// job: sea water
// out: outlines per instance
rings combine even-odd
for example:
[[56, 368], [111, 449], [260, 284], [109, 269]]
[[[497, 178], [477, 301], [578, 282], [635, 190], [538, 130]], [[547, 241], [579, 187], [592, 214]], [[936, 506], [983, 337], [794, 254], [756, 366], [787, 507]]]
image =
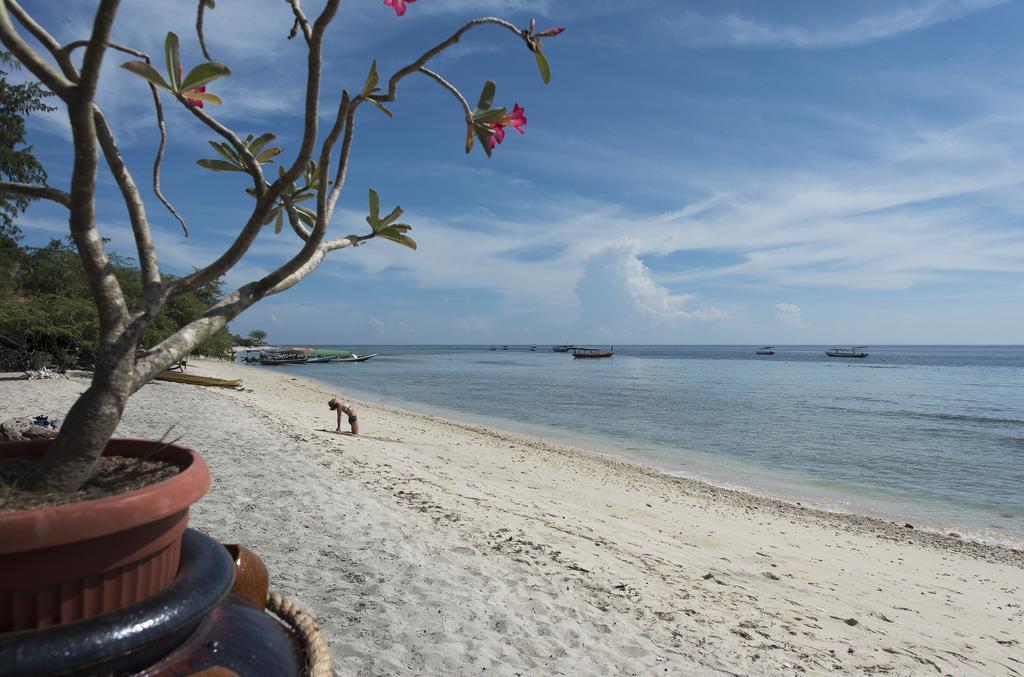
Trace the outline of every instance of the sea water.
[[[991, 541], [1024, 545], [1024, 346], [872, 346], [866, 359], [826, 358], [824, 346], [782, 346], [771, 356], [756, 356], [754, 346], [616, 346], [613, 359], [578, 360], [540, 345], [535, 353], [522, 346], [493, 350], [488, 346], [345, 346], [359, 353], [382, 353], [366, 363], [273, 366], [328, 383], [341, 394], [492, 425], [582, 446], [678, 474], [832, 510], [873, 514]], [[372, 430], [373, 420], [365, 420], [364, 432]]]

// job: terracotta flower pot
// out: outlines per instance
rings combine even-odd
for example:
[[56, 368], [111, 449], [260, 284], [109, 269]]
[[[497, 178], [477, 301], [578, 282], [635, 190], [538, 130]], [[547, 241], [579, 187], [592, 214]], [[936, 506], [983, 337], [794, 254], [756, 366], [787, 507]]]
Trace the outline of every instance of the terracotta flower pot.
[[[188, 523], [188, 508], [208, 490], [210, 482], [209, 469], [201, 457], [191, 450], [171, 445], [164, 448], [152, 458], [177, 464], [183, 468], [179, 474], [141, 489], [100, 499], [28, 511], [0, 513], [0, 632], [46, 627], [90, 617], [132, 605], [170, 585], [178, 571], [182, 535]], [[159, 442], [125, 439], [110, 441], [105, 455], [139, 457], [151, 454]], [[50, 441], [0, 444], [1, 458], [42, 456]]]

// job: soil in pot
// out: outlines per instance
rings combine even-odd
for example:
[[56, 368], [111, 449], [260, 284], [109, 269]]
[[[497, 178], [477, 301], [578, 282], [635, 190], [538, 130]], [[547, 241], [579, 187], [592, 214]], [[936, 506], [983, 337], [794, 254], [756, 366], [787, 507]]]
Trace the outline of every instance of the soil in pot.
[[174, 464], [138, 458], [110, 457], [100, 457], [94, 475], [76, 492], [41, 492], [22, 489], [39, 460], [26, 458], [0, 459], [0, 512], [11, 512], [63, 505], [96, 499], [136, 490], [168, 478], [180, 472], [180, 467]]

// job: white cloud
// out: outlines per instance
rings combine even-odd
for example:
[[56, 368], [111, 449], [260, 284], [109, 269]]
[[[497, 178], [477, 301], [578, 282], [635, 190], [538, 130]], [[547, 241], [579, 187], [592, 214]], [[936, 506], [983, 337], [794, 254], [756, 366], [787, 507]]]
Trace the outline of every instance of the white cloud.
[[655, 281], [646, 265], [637, 257], [632, 247], [625, 244], [618, 244], [594, 255], [584, 265], [582, 275], [575, 288], [580, 304], [579, 326], [581, 333], [595, 337], [623, 337], [642, 338], [655, 330], [678, 326], [684, 322], [726, 319], [729, 313], [714, 307], [691, 308], [694, 296], [690, 294], [675, 294]]
[[[898, 7], [895, 3], [882, 5], [883, 11], [849, 18], [839, 14], [830, 23], [820, 22], [815, 25], [791, 23], [772, 23], [736, 14], [709, 16], [686, 10], [677, 18], [663, 23], [687, 46], [696, 47], [732, 46], [737, 47], [830, 48], [855, 46], [890, 38], [956, 19], [967, 14], [1001, 4], [1008, 0], [919, 0]], [[835, 9], [835, 5], [826, 5], [831, 9]]]
[[798, 305], [787, 303], [778, 303], [774, 305], [776, 317], [785, 324], [793, 326], [802, 326], [802, 313], [801, 309]]

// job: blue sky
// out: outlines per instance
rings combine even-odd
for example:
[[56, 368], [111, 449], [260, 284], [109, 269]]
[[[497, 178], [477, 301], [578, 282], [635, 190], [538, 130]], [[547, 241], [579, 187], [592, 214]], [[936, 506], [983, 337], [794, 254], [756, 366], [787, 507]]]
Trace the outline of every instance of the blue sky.
[[[368, 106], [361, 109], [350, 174], [329, 236], [363, 232], [368, 187], [378, 190], [386, 207], [400, 202], [420, 247], [416, 253], [382, 240], [333, 253], [305, 282], [252, 308], [231, 325], [238, 334], [262, 327], [275, 341], [325, 343], [1024, 343], [1024, 55], [1024, 2], [991, 0], [739, 2], [511, 0], [419, 0], [400, 18], [377, 0], [347, 0], [329, 33], [323, 104], [325, 126], [343, 87], [358, 90], [374, 57], [384, 78], [474, 16], [499, 15], [523, 26], [535, 15], [541, 27], [565, 25], [567, 32], [545, 42], [554, 77], [545, 87], [523, 42], [495, 27], [478, 28], [432, 65], [473, 102], [486, 78], [497, 81], [497, 105], [524, 105], [529, 122], [522, 137], [512, 132], [489, 160], [478, 149], [465, 156], [463, 115], [451, 96], [425, 77], [404, 80], [390, 120]], [[287, 154], [296, 150], [304, 79], [302, 43], [285, 39], [292, 20], [284, 2], [221, 0], [205, 20], [212, 57], [231, 66], [234, 75], [209, 87], [226, 102], [211, 112], [240, 134], [274, 131]], [[188, 240], [155, 199], [148, 200], [164, 270], [179, 274], [216, 257], [244, 221], [250, 204], [242, 175], [209, 173], [195, 166], [213, 136], [187, 113], [169, 104], [170, 148], [163, 176], [164, 192], [186, 216], [193, 234]], [[139, 184], [147, 185], [157, 138], [147, 89], [140, 79], [116, 67], [126, 58], [107, 58], [99, 98]], [[201, 59], [190, 14], [179, 0], [124, 3], [115, 32], [116, 39], [158, 56], [167, 30], [180, 34], [185, 68]], [[55, 186], [67, 186], [70, 167], [67, 120], [62, 111], [33, 120], [30, 137]], [[226, 281], [232, 288], [270, 270], [298, 247], [295, 235], [267, 230]], [[91, 3], [24, 3], [62, 42], [87, 36]], [[133, 252], [125, 211], [111, 179], [100, 185], [100, 229], [124, 255]], [[60, 208], [38, 203], [21, 220], [31, 243], [67, 232]], [[302, 3], [311, 16], [322, 3]]]

